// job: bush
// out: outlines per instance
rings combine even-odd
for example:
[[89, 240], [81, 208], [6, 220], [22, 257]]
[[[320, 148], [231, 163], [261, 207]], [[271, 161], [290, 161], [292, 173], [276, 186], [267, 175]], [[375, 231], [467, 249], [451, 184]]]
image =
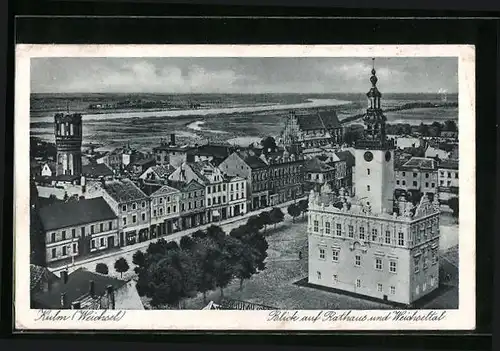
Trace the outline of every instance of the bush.
[[109, 270], [107, 265], [103, 263], [97, 263], [95, 271], [98, 273], [106, 275], [109, 273]]

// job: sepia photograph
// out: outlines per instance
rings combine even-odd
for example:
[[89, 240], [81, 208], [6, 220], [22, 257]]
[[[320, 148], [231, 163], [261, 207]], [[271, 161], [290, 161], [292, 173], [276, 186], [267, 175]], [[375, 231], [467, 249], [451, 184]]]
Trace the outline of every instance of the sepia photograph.
[[15, 269], [16, 327], [31, 329], [201, 329], [280, 330], [473, 329], [475, 312], [475, 176], [474, 47], [453, 45], [373, 46], [188, 46], [18, 45], [16, 63], [15, 188]]

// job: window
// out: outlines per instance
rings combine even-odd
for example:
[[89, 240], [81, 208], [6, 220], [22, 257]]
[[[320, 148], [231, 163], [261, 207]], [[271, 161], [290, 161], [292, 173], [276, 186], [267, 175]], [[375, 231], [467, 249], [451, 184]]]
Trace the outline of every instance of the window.
[[163, 204], [163, 199], [161, 196], [159, 199], [159, 204]]
[[[232, 193], [230, 196], [230, 201], [233, 201], [234, 199], [234, 197]], [[237, 193], [236, 195], [238, 195]]]
[[185, 204], [181, 204], [181, 211], [184, 211], [185, 209]]
[[379, 284], [378, 282], [377, 287], [378, 292], [382, 292], [383, 290], [383, 286], [380, 282]]
[[112, 230], [112, 226], [113, 228], [112, 223], [112, 222], [111, 220], [108, 224], [108, 230]]
[[156, 217], [157, 215], [157, 210], [155, 210], [157, 209], [153, 210], [153, 216]]
[[194, 191], [194, 193], [193, 197], [197, 197], [198, 196], [198, 192], [196, 191]]
[[414, 273], [418, 273], [420, 270], [419, 263], [419, 259], [418, 257], [414, 259]]
[[95, 231], [94, 226], [95, 225], [91, 225], [91, 234], [94, 234]]
[[337, 236], [341, 236], [342, 234], [342, 225], [339, 223], [337, 223], [336, 226], [336, 232]]
[[65, 240], [66, 238], [66, 232], [64, 229], [62, 232], [62, 240]]
[[223, 203], [227, 202], [226, 201], [226, 196], [223, 196]]
[[122, 205], [122, 211], [127, 211], [127, 206], [126, 205]]
[[404, 234], [403, 232], [399, 232], [398, 235], [398, 245], [400, 246], [404, 246], [405, 242], [404, 244]]
[[208, 197], [207, 202], [208, 206], [211, 206], [211, 199], [209, 198]]
[[[174, 204], [173, 208], [173, 212], [176, 212], [176, 207]], [[203, 199], [202, 201], [202, 207], [203, 205]]]
[[321, 278], [321, 272], [319, 271], [317, 271], [317, 279], [320, 280]]
[[396, 180], [396, 184], [399, 185], [400, 183], [400, 181], [398, 180]]
[[211, 187], [209, 187], [211, 186], [207, 187], [207, 194], [210, 194], [211, 192]]
[[458, 173], [455, 173], [455, 178], [458, 179]]
[[447, 184], [448, 187], [451, 186], [451, 181], [449, 180], [448, 179]]
[[444, 177], [444, 171], [440, 171], [440, 175]]
[[75, 238], [76, 236], [76, 229], [72, 229], [72, 238]]
[[314, 222], [314, 224], [313, 231], [316, 232], [320, 231], [319, 230], [319, 223], [316, 219]]
[[429, 183], [427, 181], [425, 184], [425, 187], [429, 187]]
[[413, 181], [412, 185], [413, 183], [413, 186], [417, 187], [415, 186], [418, 186], [417, 183], [418, 185], [417, 181]]
[[72, 253], [75, 254], [76, 254], [77, 250], [77, 244], [75, 243], [73, 243], [72, 248]]
[[370, 169], [367, 169], [367, 175], [370, 175]]
[[102, 223], [100, 223], [100, 232], [103, 232], [104, 230], [104, 224]]
[[432, 189], [433, 188], [435, 188], [435, 184], [433, 181], [431, 184]]
[[221, 187], [220, 183], [217, 187], [217, 191], [220, 192], [221, 191]]
[[325, 232], [326, 234], [330, 234], [330, 222], [325, 222]]
[[356, 279], [356, 287], [359, 288], [361, 287], [361, 280], [360, 279]]
[[367, 185], [367, 191], [370, 191], [370, 185]]
[[417, 173], [413, 173], [413, 177], [416, 178], [417, 177]]
[[226, 191], [226, 184], [223, 184], [223, 191]]
[[218, 196], [217, 199], [217, 203], [220, 204], [221, 202], [221, 196]]
[[146, 207], [146, 203], [144, 200], [141, 204], [142, 208], [145, 208]]
[[332, 261], [337, 262], [339, 261], [339, 250], [335, 249], [333, 249], [332, 252]]
[[425, 178], [429, 178], [429, 173], [425, 173]]
[[67, 255], [67, 246], [63, 246], [62, 249], [62, 255], [65, 256]]
[[451, 172], [448, 172], [448, 178], [451, 178]]
[[171, 200], [170, 196], [167, 197], [167, 202], [170, 202]]
[[405, 176], [405, 172], [402, 172], [402, 176]]
[[375, 269], [380, 270], [382, 270], [382, 259], [380, 258], [376, 258], [375, 261]]
[[126, 225], [127, 223], [127, 217], [123, 217], [122, 222], [123, 220], [123, 225]]
[[348, 236], [351, 238], [355, 237], [354, 236], [354, 229], [352, 225], [349, 225], [348, 228]]
[[372, 241], [375, 241], [373, 242], [377, 241], [378, 234], [378, 230], [376, 228], [372, 228]]
[[334, 274], [336, 275], [333, 275], [333, 281], [334, 283], [338, 283], [338, 275]]
[[359, 239], [364, 240], [365, 238], [365, 230], [364, 230], [365, 228], [364, 227], [360, 227], [359, 230]]
[[391, 233], [388, 229], [385, 234], [385, 242], [386, 244], [390, 244], [391, 242]]
[[169, 206], [167, 206], [167, 213], [170, 214], [171, 212], [171, 207]]
[[84, 236], [85, 234], [85, 227], [81, 227], [81, 235]]
[[188, 208], [189, 210], [192, 209], [192, 204], [190, 201], [188, 204]]
[[[133, 203], [132, 205], [132, 209], [135, 210], [136, 210], [136, 203]], [[161, 204], [161, 201], [160, 202]]]
[[146, 214], [144, 213], [142, 213], [141, 216], [142, 221], [145, 221], [146, 219]]
[[320, 248], [319, 251], [319, 258], [321, 259], [325, 259], [325, 250], [322, 248]]
[[95, 239], [92, 239], [91, 242], [91, 248], [94, 249], [96, 248], [95, 241]]
[[136, 215], [133, 215], [132, 218], [132, 222], [134, 223], [138, 222], [137, 221]]
[[397, 262], [392, 260], [390, 262], [390, 272], [392, 273], [396, 273], [397, 271]]
[[393, 296], [395, 294], [396, 290], [394, 286], [391, 286], [390, 288], [390, 292]]
[[105, 246], [105, 242], [104, 238], [100, 238], [100, 245], [101, 247]]
[[440, 180], [440, 184], [441, 186], [444, 185], [444, 181], [442, 180]]
[[356, 255], [355, 258], [355, 266], [360, 267], [361, 265], [361, 257], [360, 255]]
[[404, 180], [402, 180], [402, 185], [406, 185], [406, 181]]

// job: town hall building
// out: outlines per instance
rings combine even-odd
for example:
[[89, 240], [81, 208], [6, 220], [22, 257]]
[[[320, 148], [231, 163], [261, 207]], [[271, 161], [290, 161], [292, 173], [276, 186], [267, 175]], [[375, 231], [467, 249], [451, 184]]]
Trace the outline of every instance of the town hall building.
[[354, 178], [355, 194], [349, 195], [342, 189], [336, 195], [326, 183], [319, 192], [311, 191], [309, 198], [308, 235], [309, 257], [308, 280], [310, 284], [324, 286], [392, 302], [409, 305], [433, 291], [439, 286], [439, 206], [437, 195], [432, 203], [427, 196], [423, 196], [419, 204], [415, 206], [404, 198], [394, 199], [394, 142], [386, 138], [385, 127], [386, 120], [380, 105], [381, 94], [376, 87], [377, 80], [375, 68], [370, 79], [372, 87], [368, 93], [369, 105], [364, 119], [365, 127], [364, 136], [355, 145], [355, 173]]

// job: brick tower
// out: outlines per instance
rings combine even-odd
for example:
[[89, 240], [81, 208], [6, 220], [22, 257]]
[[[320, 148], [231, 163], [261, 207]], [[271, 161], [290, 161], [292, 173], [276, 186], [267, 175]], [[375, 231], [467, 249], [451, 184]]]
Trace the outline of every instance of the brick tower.
[[57, 175], [80, 175], [82, 170], [82, 157], [81, 153], [82, 139], [82, 114], [69, 114], [57, 113], [55, 116], [55, 124], [54, 122], [57, 154]]

